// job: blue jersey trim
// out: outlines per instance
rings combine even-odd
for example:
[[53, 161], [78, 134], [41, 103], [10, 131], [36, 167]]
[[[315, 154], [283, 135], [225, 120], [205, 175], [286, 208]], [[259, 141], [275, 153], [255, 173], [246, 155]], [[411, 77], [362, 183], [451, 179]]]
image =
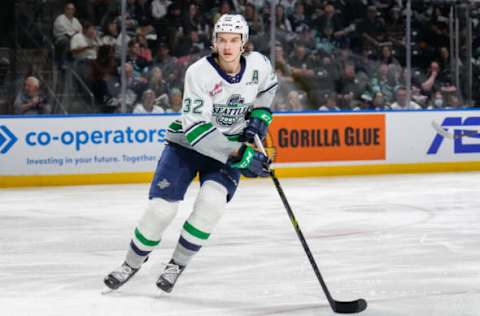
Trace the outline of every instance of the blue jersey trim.
[[228, 75], [217, 63], [214, 58], [212, 54], [206, 58], [208, 62], [212, 65], [220, 76], [226, 81], [231, 84], [239, 83], [242, 79], [244, 72], [246, 68], [246, 60], [242, 55], [240, 58], [240, 64], [241, 68], [239, 73], [237, 75], [233, 76]]

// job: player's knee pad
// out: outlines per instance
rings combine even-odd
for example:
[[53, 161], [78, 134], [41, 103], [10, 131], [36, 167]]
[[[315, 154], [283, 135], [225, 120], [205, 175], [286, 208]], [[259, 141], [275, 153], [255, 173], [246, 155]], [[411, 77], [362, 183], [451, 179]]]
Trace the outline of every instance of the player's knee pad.
[[199, 229], [206, 232], [211, 232], [222, 215], [226, 207], [227, 201], [227, 189], [222, 185], [214, 181], [205, 181], [201, 187], [194, 205], [194, 209], [188, 220], [190, 224]]
[[160, 240], [162, 235], [164, 231], [171, 222], [177, 213], [179, 202], [170, 202], [160, 198], [156, 198], [149, 201], [145, 211], [137, 226], [140, 232], [147, 238], [151, 240]]

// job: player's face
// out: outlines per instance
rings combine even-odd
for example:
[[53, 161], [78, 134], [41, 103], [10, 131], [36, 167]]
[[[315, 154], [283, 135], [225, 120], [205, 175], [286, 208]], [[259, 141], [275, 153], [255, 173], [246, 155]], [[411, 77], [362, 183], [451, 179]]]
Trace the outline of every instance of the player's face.
[[222, 60], [229, 63], [239, 61], [242, 51], [242, 40], [240, 34], [232, 33], [218, 33], [215, 43], [219, 57]]

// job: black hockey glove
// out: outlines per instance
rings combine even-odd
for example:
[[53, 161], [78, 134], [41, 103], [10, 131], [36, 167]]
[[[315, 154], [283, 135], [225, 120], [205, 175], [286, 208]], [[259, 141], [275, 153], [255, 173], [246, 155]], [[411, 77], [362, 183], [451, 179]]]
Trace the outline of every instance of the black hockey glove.
[[254, 136], [258, 135], [262, 141], [265, 139], [267, 132], [268, 127], [272, 120], [272, 115], [270, 109], [266, 108], [255, 108], [250, 112], [248, 119], [249, 121], [247, 126], [244, 130], [240, 138], [240, 142], [245, 142], [254, 143]]
[[251, 146], [242, 145], [239, 152], [239, 156], [231, 159], [229, 162], [232, 167], [235, 168], [240, 169], [241, 174], [245, 176], [250, 178], [261, 177], [265, 177], [269, 176], [270, 172], [269, 167], [271, 163], [270, 159], [262, 153], [253, 149]]

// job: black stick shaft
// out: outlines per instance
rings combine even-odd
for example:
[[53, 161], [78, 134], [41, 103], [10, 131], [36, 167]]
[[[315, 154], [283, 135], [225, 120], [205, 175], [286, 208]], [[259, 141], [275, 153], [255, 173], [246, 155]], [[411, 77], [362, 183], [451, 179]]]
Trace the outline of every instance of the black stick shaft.
[[[273, 181], [278, 193], [287, 212], [291, 222], [301, 243], [306, 254], [318, 280], [319, 281], [324, 292], [331, 307], [335, 312], [336, 308], [337, 310], [335, 301], [332, 297], [325, 283], [314, 258], [301, 230], [299, 225], [293, 212], [290, 206], [283, 190], [280, 183], [275, 175], [274, 170], [270, 169], [270, 176]], [[266, 152], [260, 139], [256, 134], [254, 138], [257, 147], [266, 155]]]
[[318, 280], [319, 281], [324, 292], [333, 310], [334, 308], [335, 302], [330, 293], [325, 283], [317, 265], [314, 259], [310, 249], [293, 212], [290, 206], [283, 190], [273, 170], [270, 171], [270, 176], [273, 181], [278, 193], [287, 212], [291, 222], [301, 243], [306, 254]]

